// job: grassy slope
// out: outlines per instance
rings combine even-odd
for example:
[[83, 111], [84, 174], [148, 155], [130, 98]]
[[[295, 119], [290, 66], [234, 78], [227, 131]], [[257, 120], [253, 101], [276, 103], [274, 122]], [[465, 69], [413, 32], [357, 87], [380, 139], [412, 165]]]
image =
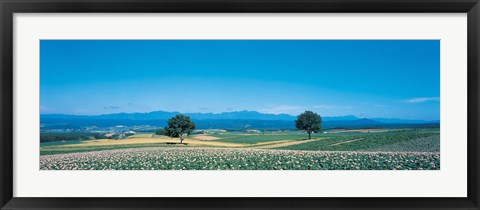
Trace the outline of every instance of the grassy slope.
[[402, 142], [386, 145], [374, 148], [370, 148], [363, 151], [377, 151], [410, 152], [440, 152], [440, 136], [438, 135], [434, 135], [427, 137], [423, 138], [413, 139], [409, 141]]
[[[223, 142], [239, 143], [248, 144], [254, 144], [264, 142], [268, 142], [288, 140], [304, 140], [308, 139], [308, 134], [294, 134], [290, 133], [280, 134], [247, 134], [225, 133], [221, 133], [219, 134], [214, 134], [210, 135], [221, 139], [216, 140], [214, 141]], [[369, 133], [359, 132], [347, 132], [343, 133], [312, 134], [312, 139], [317, 139], [330, 137], [349, 136], [354, 136], [369, 135]]]
[[[422, 131], [418, 132], [413, 132], [408, 131], [404, 132], [397, 132], [376, 134], [364, 135], [355, 135], [331, 137], [323, 140], [310, 142], [278, 148], [278, 149], [295, 150], [324, 151], [439, 151], [439, 140], [437, 144], [434, 139], [440, 135], [436, 132], [426, 132]], [[419, 139], [425, 139], [425, 138], [429, 139], [428, 143], [421, 143], [425, 140], [416, 140]], [[381, 150], [376, 150], [377, 147]], [[433, 137], [430, 139], [427, 137]]]
[[261, 142], [277, 141], [284, 140], [301, 140], [306, 138], [308, 136], [304, 135], [293, 135], [289, 134], [285, 135], [280, 134], [278, 135], [274, 134], [258, 135], [242, 135], [238, 134], [240, 135], [211, 135], [222, 139], [216, 140], [215, 141], [223, 142], [242, 143], [249, 144], [253, 144]]

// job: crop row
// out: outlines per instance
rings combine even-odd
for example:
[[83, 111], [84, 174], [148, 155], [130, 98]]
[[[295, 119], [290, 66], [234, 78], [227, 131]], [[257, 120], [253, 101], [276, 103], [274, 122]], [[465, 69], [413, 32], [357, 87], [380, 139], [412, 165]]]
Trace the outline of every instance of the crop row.
[[[334, 137], [330, 137], [320, 141], [315, 141], [281, 148], [281, 149], [292, 150], [299, 150], [322, 151], [351, 151], [370, 150], [375, 151], [374, 147], [375, 148], [382, 147], [386, 147], [387, 145], [396, 144], [404, 142], [408, 142], [416, 139], [420, 139], [435, 136], [439, 136], [439, 133], [409, 132], [389, 132], [385, 133], [378, 134], [360, 135], [340, 136]], [[421, 149], [421, 147], [419, 151], [429, 151], [431, 150]], [[421, 146], [430, 146], [428, 145], [418, 145]]]
[[40, 156], [40, 169], [45, 170], [436, 170], [440, 169], [440, 158], [438, 153], [413, 153], [371, 152], [319, 152], [276, 150], [216, 148], [138, 148], [134, 149], [113, 150]]
[[432, 136], [415, 139], [408, 141], [400, 142], [392, 144], [390, 144], [378, 147], [370, 148], [363, 151], [383, 151], [406, 152], [440, 152], [440, 137], [439, 135], [436, 135]]

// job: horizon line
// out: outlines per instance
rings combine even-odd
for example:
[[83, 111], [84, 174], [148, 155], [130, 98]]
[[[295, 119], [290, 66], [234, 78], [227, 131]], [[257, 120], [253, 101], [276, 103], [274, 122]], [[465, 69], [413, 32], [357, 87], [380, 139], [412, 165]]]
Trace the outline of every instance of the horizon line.
[[[295, 115], [284, 113], [277, 113], [279, 114], [271, 113], [267, 113], [258, 111], [250, 110], [231, 111], [219, 112], [185, 112], [173, 111], [155, 110], [157, 111], [141, 112], [119, 112], [115, 113], [93, 114], [77, 114], [55, 113], [40, 113], [40, 115], [62, 115], [83, 116], [102, 116], [106, 115], [125, 114], [146, 114], [156, 112], [177, 113], [185, 115], [188, 114], [214, 114], [216, 115], [225, 113], [242, 112], [255, 112], [261, 114], [276, 115], [274, 116], [285, 115], [296, 117], [299, 115]], [[323, 116], [319, 114], [322, 118], [325, 117], [348, 117], [350, 116], [355, 117], [359, 119], [373, 119], [377, 118], [388, 119], [411, 120], [433, 121], [440, 121], [440, 119], [407, 119], [403, 118], [385, 117], [358, 117], [357, 115], [351, 114], [342, 115], [330, 116]], [[310, 110], [304, 110], [307, 111], [312, 111]], [[318, 112], [314, 112], [317, 113], [318, 115]]]

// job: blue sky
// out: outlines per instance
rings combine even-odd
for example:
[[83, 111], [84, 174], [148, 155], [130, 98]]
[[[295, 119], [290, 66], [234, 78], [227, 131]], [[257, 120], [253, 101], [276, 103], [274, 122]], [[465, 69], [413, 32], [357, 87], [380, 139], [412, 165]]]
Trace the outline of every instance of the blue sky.
[[283, 113], [295, 115], [309, 109], [325, 116], [355, 115], [359, 117], [377, 117], [411, 119], [438, 120], [440, 116], [440, 41], [434, 40], [261, 40], [41, 40], [40, 76], [41, 114], [59, 113], [66, 114], [91, 115], [124, 112], [146, 112], [160, 110], [186, 112], [221, 112], [251, 110], [266, 113]]

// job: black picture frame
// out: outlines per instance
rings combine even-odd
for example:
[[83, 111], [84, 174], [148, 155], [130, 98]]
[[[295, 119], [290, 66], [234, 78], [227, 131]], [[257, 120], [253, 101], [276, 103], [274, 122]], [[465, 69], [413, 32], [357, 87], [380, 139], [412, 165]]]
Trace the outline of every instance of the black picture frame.
[[[1, 54], [0, 58], [1, 68], [1, 104], [0, 153], [1, 157], [0, 170], [0, 203], [1, 209], [479, 209], [479, 156], [480, 150], [478, 142], [480, 130], [478, 122], [479, 118], [479, 69], [479, 32], [480, 6], [478, 0], [139, 0], [11, 0], [0, 0], [1, 16]], [[468, 23], [468, 158], [468, 196], [464, 198], [305, 198], [39, 198], [13, 197], [13, 114], [14, 107], [13, 100], [13, 13], [117, 13], [127, 13], [200, 13], [205, 12], [220, 13], [284, 13], [407, 13], [467, 13]]]

